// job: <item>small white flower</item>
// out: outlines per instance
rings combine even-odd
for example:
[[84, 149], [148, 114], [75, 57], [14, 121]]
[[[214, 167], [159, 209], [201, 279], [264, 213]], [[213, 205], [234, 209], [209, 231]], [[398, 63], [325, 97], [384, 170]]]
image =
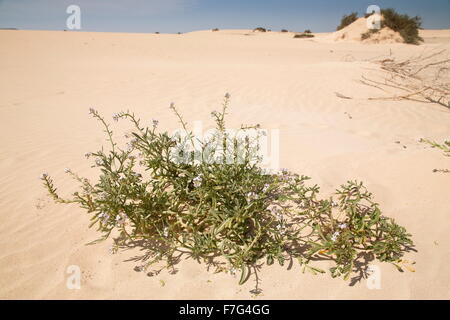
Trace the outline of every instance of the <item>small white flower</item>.
[[96, 161], [96, 165], [100, 166], [104, 163], [99, 159], [97, 159]]
[[340, 230], [341, 229], [343, 229], [347, 228], [347, 224], [345, 223], [343, 223], [339, 225]]
[[249, 200], [253, 200], [257, 199], [257, 194], [253, 192], [249, 192], [247, 195], [247, 197]]
[[332, 235], [331, 239], [334, 243], [335, 242], [340, 234], [339, 231], [337, 231]]
[[99, 217], [102, 221], [103, 224], [107, 224], [110, 218], [110, 215], [104, 212], [102, 212], [99, 216]]
[[67, 168], [65, 168], [64, 171], [66, 173], [71, 173], [71, 169]]
[[163, 231], [163, 235], [164, 237], [168, 237], [168, 233], [169, 235], [168, 230], [168, 229], [166, 226]]
[[155, 128], [158, 126], [159, 122], [158, 120], [154, 119], [152, 121], [154, 129]]
[[202, 182], [202, 177], [200, 176], [198, 176], [194, 178], [193, 181], [195, 187], [200, 187]]
[[262, 191], [263, 191], [264, 194], [269, 188], [271, 186], [269, 184], [265, 184]]

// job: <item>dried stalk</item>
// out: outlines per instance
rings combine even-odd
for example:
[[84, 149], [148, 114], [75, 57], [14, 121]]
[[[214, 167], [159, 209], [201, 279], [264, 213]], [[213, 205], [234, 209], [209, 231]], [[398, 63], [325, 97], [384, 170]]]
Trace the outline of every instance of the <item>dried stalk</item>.
[[[418, 101], [428, 103], [435, 103], [450, 108], [450, 62], [448, 50], [444, 49], [427, 55], [422, 54], [416, 57], [402, 61], [398, 61], [394, 58], [387, 58], [376, 61], [383, 72], [381, 79], [373, 79], [363, 76], [360, 82], [366, 85], [374, 87], [384, 92], [389, 93], [389, 96], [381, 97], [372, 97], [368, 100], [403, 100]], [[399, 94], [391, 91], [393, 89], [405, 91], [405, 93]]]

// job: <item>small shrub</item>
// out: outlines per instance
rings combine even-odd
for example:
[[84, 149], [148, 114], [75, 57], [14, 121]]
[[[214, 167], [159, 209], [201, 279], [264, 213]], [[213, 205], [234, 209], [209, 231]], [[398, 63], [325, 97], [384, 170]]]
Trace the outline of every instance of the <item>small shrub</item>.
[[354, 22], [358, 19], [358, 15], [357, 12], [354, 12], [348, 15], [345, 15], [342, 17], [340, 25], [337, 27], [337, 31], [338, 31], [346, 27]]
[[419, 35], [419, 29], [421, 28], [422, 22], [421, 18], [417, 16], [411, 17], [405, 14], [399, 14], [393, 9], [383, 9], [382, 14], [383, 18], [382, 27], [387, 27], [395, 31], [400, 33], [405, 42], [409, 44], [419, 44], [423, 39]]
[[315, 37], [314, 35], [306, 33], [301, 33], [303, 34], [298, 34], [294, 35], [294, 38], [311, 38]]
[[[326, 272], [311, 265], [313, 261], [328, 260], [334, 263], [330, 270], [332, 277], [342, 276], [346, 279], [354, 272], [362, 269], [359, 260], [365, 257], [367, 262], [374, 259], [398, 265], [401, 258], [413, 245], [408, 232], [391, 219], [383, 216], [379, 207], [362, 183], [348, 182], [336, 190], [336, 198], [319, 199], [319, 186], [307, 186], [308, 177], [283, 170], [278, 173], [270, 174], [261, 169], [256, 151], [259, 146], [259, 134], [252, 140], [249, 135], [232, 137], [227, 134], [225, 123], [229, 99], [227, 94], [220, 112], [211, 113], [218, 131], [207, 141], [203, 141], [199, 150], [194, 145], [194, 136], [173, 104], [171, 108], [180, 121], [187, 136], [172, 136], [165, 132], [158, 132], [158, 121], [154, 120], [148, 128], [131, 112], [122, 112], [114, 116], [114, 120], [127, 119], [131, 121], [134, 131], [126, 148], [121, 147], [116, 143], [110, 126], [95, 109], [89, 111], [104, 127], [110, 146], [109, 150], [103, 148], [85, 156], [95, 159], [94, 166], [100, 170], [99, 180], [95, 184], [67, 169], [67, 173], [82, 185], [69, 200], [59, 196], [50, 175], [44, 174], [41, 178], [51, 197], [58, 203], [76, 203], [91, 215], [91, 226], [95, 225], [102, 234], [101, 240], [105, 240], [114, 232], [119, 235], [114, 241], [112, 252], [138, 244], [146, 250], [138, 270], [145, 270], [157, 262], [165, 260], [167, 268], [171, 268], [185, 255], [214, 267], [219, 273], [241, 271], [240, 283], [244, 283], [263, 260], [269, 265], [277, 262], [281, 265], [296, 258], [304, 269], [316, 274]], [[258, 133], [259, 126], [240, 127], [245, 134], [254, 129]]]
[[265, 28], [261, 27], [258, 27], [254, 29], [253, 32], [266, 32], [267, 30]]
[[377, 29], [370, 29], [370, 30], [362, 34], [361, 35], [361, 40], [365, 40], [368, 39], [374, 34], [380, 31]]
[[303, 32], [306, 34], [311, 34], [312, 33], [310, 29], [307, 29]]
[[284, 29], [281, 30], [282, 33], [285, 33], [290, 32], [288, 30]]
[[217, 28], [212, 29], [213, 32], [216, 32], [220, 30]]

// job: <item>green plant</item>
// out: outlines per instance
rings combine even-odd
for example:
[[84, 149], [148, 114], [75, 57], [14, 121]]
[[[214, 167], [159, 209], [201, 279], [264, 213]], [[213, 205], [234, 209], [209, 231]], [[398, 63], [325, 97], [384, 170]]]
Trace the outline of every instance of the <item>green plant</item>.
[[253, 32], [266, 32], [267, 30], [265, 28], [261, 27], [258, 27], [254, 29]]
[[387, 27], [395, 31], [400, 33], [405, 42], [409, 44], [419, 44], [423, 39], [419, 35], [419, 29], [421, 28], [422, 22], [421, 18], [419, 16], [411, 17], [405, 14], [399, 14], [393, 9], [390, 8], [381, 10], [383, 18], [382, 23], [382, 27]]
[[312, 33], [310, 29], [307, 29], [303, 32], [306, 34], [311, 34]]
[[361, 40], [364, 40], [368, 39], [374, 34], [380, 31], [377, 29], [371, 29], [366, 32], [362, 34], [361, 35]]
[[[434, 149], [435, 148], [441, 149], [444, 153], [445, 156], [450, 157], [450, 141], [445, 141], [441, 144], [440, 144], [436, 142], [424, 139], [419, 140], [421, 141], [419, 142], [424, 143], [431, 145]], [[434, 169], [434, 172], [450, 173], [450, 170], [446, 169]]]
[[294, 35], [294, 38], [311, 38], [316, 37], [313, 34], [303, 33], [302, 34], [298, 34]]
[[337, 28], [337, 32], [338, 31], [346, 27], [354, 22], [358, 19], [358, 15], [357, 12], [354, 12], [348, 15], [344, 15], [341, 20], [340, 24]]
[[113, 250], [138, 245], [147, 251], [139, 260], [143, 264], [137, 268], [144, 271], [158, 261], [166, 261], [165, 268], [173, 268], [183, 254], [214, 267], [219, 272], [241, 272], [240, 283], [244, 283], [263, 259], [269, 265], [277, 262], [281, 265], [290, 260], [297, 259], [304, 269], [316, 274], [326, 272], [310, 264], [317, 260], [329, 260], [335, 263], [330, 270], [333, 277], [344, 275], [346, 279], [358, 269], [358, 260], [365, 256], [367, 261], [375, 259], [397, 265], [404, 253], [412, 248], [413, 244], [408, 233], [391, 219], [382, 216], [379, 207], [361, 183], [348, 182], [336, 191], [336, 199], [319, 199], [319, 186], [307, 186], [308, 177], [283, 170], [277, 173], [268, 173], [261, 168], [258, 152], [261, 134], [259, 126], [242, 126], [239, 131], [246, 134], [233, 136], [226, 130], [225, 122], [229, 101], [227, 94], [220, 112], [211, 113], [218, 129], [208, 140], [197, 141], [173, 103], [171, 109], [179, 119], [185, 135], [171, 135], [157, 132], [158, 121], [153, 120], [151, 127], [147, 127], [131, 112], [122, 112], [114, 116], [114, 120], [129, 119], [134, 128], [126, 149], [116, 144], [111, 127], [95, 109], [89, 111], [104, 127], [110, 147], [108, 151], [104, 148], [85, 156], [95, 159], [95, 167], [100, 170], [100, 176], [95, 184], [68, 169], [65, 171], [81, 184], [81, 188], [69, 199], [61, 198], [50, 176], [45, 173], [41, 178], [51, 197], [58, 203], [76, 203], [91, 215], [91, 226], [96, 226], [103, 235], [98, 241], [107, 239], [111, 234], [115, 235]]
[[288, 30], [284, 29], [281, 30], [282, 33], [285, 33], [290, 32]]

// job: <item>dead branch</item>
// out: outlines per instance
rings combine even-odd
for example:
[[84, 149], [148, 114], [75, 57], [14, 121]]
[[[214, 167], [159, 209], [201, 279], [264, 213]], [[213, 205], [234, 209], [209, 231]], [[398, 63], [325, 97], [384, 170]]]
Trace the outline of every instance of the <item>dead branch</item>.
[[[435, 103], [450, 108], [450, 66], [449, 51], [445, 49], [425, 55], [424, 52], [416, 57], [400, 61], [398, 61], [390, 56], [387, 58], [375, 61], [380, 67], [381, 74], [376, 78], [370, 78], [363, 75], [360, 82], [366, 85], [374, 87], [390, 95], [383, 97], [373, 97], [368, 100], [404, 100], [417, 101], [429, 103]], [[405, 93], [399, 94], [394, 90], [400, 90]]]
[[340, 94], [339, 92], [335, 92], [336, 96], [343, 99], [351, 99], [353, 98]]

